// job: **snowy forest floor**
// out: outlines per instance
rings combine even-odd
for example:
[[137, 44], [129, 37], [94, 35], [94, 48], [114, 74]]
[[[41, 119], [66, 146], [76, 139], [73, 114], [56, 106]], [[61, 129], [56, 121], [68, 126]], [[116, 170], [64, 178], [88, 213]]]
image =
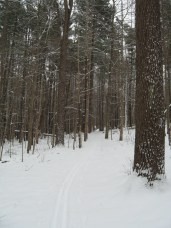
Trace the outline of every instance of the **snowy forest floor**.
[[30, 155], [24, 154], [24, 163], [21, 162], [21, 146], [16, 141], [12, 147], [12, 159], [9, 158], [9, 144], [5, 144], [3, 160], [9, 162], [0, 163], [0, 227], [3, 228], [143, 228], [170, 228], [171, 226], [171, 150], [166, 141], [166, 179], [157, 183], [151, 188], [147, 186], [144, 178], [137, 177], [132, 171], [132, 167], [134, 148], [134, 130], [125, 131], [124, 142], [118, 142], [118, 132], [114, 131], [113, 136], [113, 140], [104, 140], [104, 133], [97, 131], [89, 135], [88, 141], [84, 143], [82, 149], [72, 149], [72, 140], [69, 141], [70, 147], [67, 141], [65, 148], [60, 147], [56, 147], [52, 149], [47, 145], [47, 140], [42, 140], [36, 147], [34, 155]]

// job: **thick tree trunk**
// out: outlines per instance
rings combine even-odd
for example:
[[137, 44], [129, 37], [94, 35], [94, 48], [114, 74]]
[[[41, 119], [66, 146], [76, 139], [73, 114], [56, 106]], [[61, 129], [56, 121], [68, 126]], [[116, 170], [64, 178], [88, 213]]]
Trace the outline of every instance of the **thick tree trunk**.
[[108, 139], [109, 137], [109, 131], [110, 127], [112, 132], [112, 123], [111, 125], [112, 120], [111, 119], [112, 115], [111, 110], [112, 112], [112, 107], [111, 103], [112, 99], [112, 82], [113, 64], [113, 59], [114, 55], [113, 51], [114, 47], [114, 41], [115, 35], [114, 24], [115, 8], [115, 4], [113, 0], [113, 11], [111, 19], [111, 40], [110, 57], [109, 69], [108, 80], [108, 89], [106, 97], [106, 124], [105, 135], [105, 139]]
[[80, 77], [80, 45], [79, 36], [78, 38], [78, 46], [77, 50], [78, 66], [77, 64], [78, 70], [77, 86], [77, 96], [78, 102], [77, 100], [78, 104], [78, 134], [79, 144], [79, 148], [82, 148], [82, 139], [81, 124], [81, 103], [80, 90], [80, 86], [81, 82]]
[[34, 76], [33, 74], [32, 79], [30, 82], [30, 98], [28, 106], [28, 138], [27, 153], [29, 153], [29, 151], [30, 151], [33, 144], [33, 132], [34, 116], [34, 109], [35, 93], [36, 89], [35, 74]]
[[136, 52], [136, 66], [137, 70], [136, 87], [136, 108], [135, 112], [136, 130], [135, 145], [134, 170], [141, 176], [146, 176], [149, 182], [159, 178], [160, 175], [165, 173], [164, 162], [164, 141], [165, 135], [164, 106], [163, 78], [162, 65], [162, 51], [161, 34], [160, 11], [160, 0], [136, 0], [136, 39], [137, 43]]
[[123, 134], [124, 118], [124, 72], [125, 74], [123, 66], [124, 62], [123, 50], [124, 46], [123, 47], [124, 43], [124, 29], [123, 24], [124, 20], [123, 11], [123, 0], [121, 0], [121, 32], [122, 30], [121, 37], [121, 63], [120, 70], [119, 87], [119, 128], [120, 132], [119, 139], [121, 141], [123, 141]]
[[4, 2], [5, 8], [5, 15], [1, 33], [0, 42], [1, 61], [0, 64], [1, 64], [0, 75], [0, 148], [1, 152], [0, 153], [0, 162], [2, 159], [3, 147], [5, 135], [6, 114], [6, 106], [5, 108], [7, 96], [8, 78], [7, 72], [8, 68], [8, 57], [9, 53], [8, 29], [8, 23], [9, 17], [8, 12], [9, 4], [8, 0], [5, 0], [5, 4]]
[[[94, 127], [94, 113], [93, 104], [94, 98], [93, 100], [94, 94], [94, 88], [93, 90], [94, 82], [94, 56], [93, 52], [94, 44], [94, 24], [92, 27], [92, 38], [91, 47], [92, 45], [91, 50], [91, 59], [90, 76], [90, 86], [89, 103], [89, 133], [91, 133], [93, 131]], [[94, 22], [94, 17], [93, 19], [93, 24]]]
[[65, 15], [64, 17], [63, 36], [61, 40], [60, 60], [59, 73], [59, 79], [58, 94], [58, 98], [57, 117], [57, 129], [56, 140], [56, 144], [60, 144], [64, 145], [64, 139], [65, 121], [65, 113], [66, 93], [66, 68], [67, 58], [68, 42], [68, 38], [70, 22], [70, 16], [72, 8], [73, 2], [73, 0], [69, 0], [69, 5], [67, 0], [64, 0]]
[[86, 71], [85, 72], [85, 119], [84, 123], [85, 121], [84, 130], [84, 141], [87, 141], [88, 137], [89, 127], [88, 129], [89, 125], [89, 101], [90, 93], [89, 95], [90, 91], [89, 93], [90, 83], [90, 77], [89, 68], [89, 64], [87, 60], [87, 59], [86, 57], [85, 67]]

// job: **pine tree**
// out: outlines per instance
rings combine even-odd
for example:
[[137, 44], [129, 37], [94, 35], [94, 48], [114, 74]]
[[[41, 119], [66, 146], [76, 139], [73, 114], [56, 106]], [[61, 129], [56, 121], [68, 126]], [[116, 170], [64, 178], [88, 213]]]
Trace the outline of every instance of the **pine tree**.
[[69, 2], [66, 0], [64, 0], [64, 18], [63, 31], [63, 35], [61, 39], [60, 61], [59, 70], [59, 78], [58, 97], [58, 101], [57, 120], [57, 127], [56, 140], [56, 144], [60, 144], [64, 145], [64, 140], [65, 122], [65, 113], [66, 93], [66, 71], [67, 57], [68, 45], [68, 41], [70, 22], [70, 18], [72, 10], [73, 2], [73, 0], [69, 0]]
[[146, 176], [149, 182], [153, 181], [159, 178], [159, 176], [165, 173], [164, 158], [164, 141], [165, 135], [164, 106], [163, 81], [162, 51], [161, 32], [160, 9], [160, 0], [137, 0], [136, 3], [136, 69], [137, 73], [136, 77], [136, 104], [135, 117], [136, 125], [135, 148], [134, 165], [133, 169], [141, 176]]

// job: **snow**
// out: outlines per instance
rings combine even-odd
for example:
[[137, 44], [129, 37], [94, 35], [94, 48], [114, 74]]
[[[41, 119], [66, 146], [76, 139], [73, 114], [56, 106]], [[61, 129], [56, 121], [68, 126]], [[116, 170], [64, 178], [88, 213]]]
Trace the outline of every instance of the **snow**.
[[97, 131], [89, 135], [88, 141], [84, 143], [82, 149], [72, 150], [72, 140], [69, 141], [70, 145], [68, 149], [68, 141], [65, 148], [59, 147], [51, 149], [47, 144], [45, 139], [40, 142], [37, 146], [34, 155], [30, 155], [24, 154], [24, 163], [21, 162], [21, 146], [16, 141], [12, 147], [12, 156], [10, 160], [9, 155], [10, 144], [5, 144], [3, 160], [7, 160], [10, 162], [0, 163], [0, 228], [51, 228], [114, 228], [139, 228], [143, 227], [148, 228], [171, 228], [171, 222], [170, 210], [171, 206], [171, 150], [166, 142], [166, 179], [155, 184], [152, 188], [146, 185], [146, 180], [137, 176], [132, 172], [132, 168], [134, 145], [134, 131], [125, 131], [125, 137], [124, 142], [118, 141], [119, 136], [119, 132], [115, 131], [113, 135], [113, 140], [104, 140], [104, 133]]

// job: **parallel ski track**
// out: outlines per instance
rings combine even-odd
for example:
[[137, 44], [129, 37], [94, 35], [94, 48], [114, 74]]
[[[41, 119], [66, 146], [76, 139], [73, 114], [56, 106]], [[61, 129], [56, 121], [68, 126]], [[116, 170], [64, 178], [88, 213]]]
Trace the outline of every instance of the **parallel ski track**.
[[58, 195], [56, 203], [55, 210], [52, 221], [51, 228], [67, 228], [68, 224], [68, 207], [69, 195], [72, 184], [80, 169], [86, 164], [89, 157], [85, 159], [85, 161], [74, 166], [64, 180], [60, 189], [60, 191]]

